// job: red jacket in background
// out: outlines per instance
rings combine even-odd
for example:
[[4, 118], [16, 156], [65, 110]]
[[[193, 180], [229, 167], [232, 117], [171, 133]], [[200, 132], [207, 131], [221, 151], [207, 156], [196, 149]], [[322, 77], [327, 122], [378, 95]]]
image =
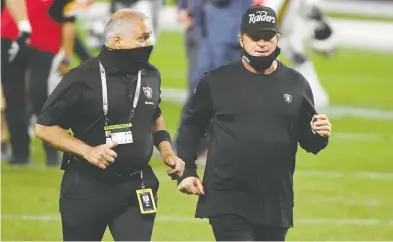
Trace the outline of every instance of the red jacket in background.
[[[30, 38], [29, 46], [40, 50], [46, 52], [57, 54], [60, 48], [61, 44], [61, 25], [53, 20], [49, 15], [48, 10], [54, 0], [26, 0], [28, 15], [29, 20], [32, 28], [32, 34]], [[15, 22], [10, 14], [10, 13], [6, 5], [1, 15], [1, 38], [6, 38], [14, 40], [18, 37], [19, 31]]]

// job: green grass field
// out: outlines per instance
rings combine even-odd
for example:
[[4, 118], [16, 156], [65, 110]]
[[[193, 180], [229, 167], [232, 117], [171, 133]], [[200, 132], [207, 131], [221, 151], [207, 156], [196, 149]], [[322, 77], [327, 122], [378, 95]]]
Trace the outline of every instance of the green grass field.
[[[295, 179], [295, 227], [288, 232], [288, 240], [360, 240], [364, 241], [377, 240], [393, 240], [393, 120], [384, 120], [373, 118], [340, 117], [331, 119], [333, 126], [333, 134], [329, 147], [316, 157], [299, 150]], [[59, 187], [62, 173], [59, 169], [48, 169], [43, 166], [43, 153], [40, 142], [35, 139], [32, 144], [34, 163], [32, 167], [12, 167], [2, 161], [1, 193], [2, 215], [1, 236], [3, 241], [30, 240], [62, 240], [58, 208]], [[312, 56], [322, 82], [328, 91], [333, 104], [393, 111], [393, 70], [392, 65], [393, 55], [340, 49], [333, 58], [325, 58], [318, 56]], [[165, 175], [165, 168], [159, 159], [153, 158], [151, 163], [160, 179], [159, 206], [157, 220], [153, 235], [153, 240], [214, 240], [212, 233], [207, 220], [193, 219], [197, 197], [180, 194], [176, 189], [176, 184]], [[162, 32], [151, 61], [158, 66], [162, 74], [164, 87], [186, 87], [186, 66], [182, 35], [178, 33]], [[162, 108], [169, 130], [176, 129], [181, 106], [175, 104], [163, 103]], [[104, 240], [113, 240], [107, 230]], [[203, 166], [198, 171], [203, 175]]]

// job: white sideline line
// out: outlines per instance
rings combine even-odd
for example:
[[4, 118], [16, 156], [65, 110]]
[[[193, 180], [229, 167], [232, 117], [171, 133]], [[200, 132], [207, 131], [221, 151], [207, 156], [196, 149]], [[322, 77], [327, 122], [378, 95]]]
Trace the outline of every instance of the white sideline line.
[[342, 178], [349, 175], [342, 172], [332, 171], [314, 170], [295, 170], [295, 176], [299, 176], [314, 177], [333, 178]]
[[352, 173], [350, 172], [346, 173], [337, 171], [333, 171], [313, 170], [297, 170], [294, 175], [311, 177], [332, 178], [343, 178], [343, 177], [355, 179], [360, 179], [379, 180], [393, 180], [393, 173], [389, 172], [356, 172]]
[[337, 118], [349, 116], [355, 117], [368, 118], [372, 118], [382, 120], [393, 120], [393, 112], [391, 111], [382, 110], [376, 109], [371, 109], [355, 107], [347, 106], [329, 106], [331, 107], [324, 108], [320, 110], [320, 113], [325, 113], [333, 117]]
[[391, 222], [392, 221], [387, 221], [385, 222], [381, 220], [375, 219], [339, 219], [319, 218], [310, 218], [296, 219], [296, 217], [294, 222], [295, 222], [307, 224], [320, 224], [349, 225], [378, 225]]
[[[393, 172], [369, 172], [365, 171], [351, 172], [329, 171], [323, 170], [303, 170], [297, 169], [299, 170], [295, 170], [295, 176], [299, 177], [306, 177], [329, 178], [347, 178], [351, 179], [370, 180], [393, 180]], [[24, 169], [41, 170], [51, 170], [60, 174], [63, 172], [57, 168], [48, 168], [44, 165], [30, 165], [32, 166], [25, 167], [9, 166], [5, 168], [3, 166], [2, 170]], [[167, 169], [163, 168], [154, 168], [155, 173], [163, 172]], [[203, 166], [204, 166], [204, 163], [197, 163]], [[160, 182], [166, 182], [164, 180]]]
[[337, 197], [321, 196], [317, 196], [312, 198], [312, 201], [327, 204], [325, 203], [335, 204], [339, 204], [351, 206], [357, 206], [374, 207], [378, 207], [380, 204], [379, 200], [375, 199], [354, 199], [342, 197]]
[[331, 139], [344, 140], [364, 141], [368, 142], [372, 142], [385, 140], [389, 140], [393, 141], [393, 135], [389, 136], [390, 135], [385, 135], [374, 133], [332, 133], [331, 138]]
[[358, 178], [365, 179], [363, 178], [370, 179], [393, 179], [393, 173], [383, 173], [365, 172], [360, 172], [355, 174], [355, 176]]
[[[354, 218], [350, 219], [328, 218], [295, 218], [295, 223], [312, 224], [322, 224], [345, 225], [378, 225], [385, 224], [393, 226], [393, 220], [368, 219], [360, 219]], [[8, 220], [9, 221], [17, 221], [21, 220], [28, 221], [38, 221], [43, 222], [60, 221], [60, 216], [49, 215], [45, 216], [15, 215], [2, 215], [1, 218], [4, 221]], [[189, 217], [179, 216], [159, 216], [158, 214], [156, 221], [161, 222], [182, 222], [191, 223], [208, 222], [205, 220]]]

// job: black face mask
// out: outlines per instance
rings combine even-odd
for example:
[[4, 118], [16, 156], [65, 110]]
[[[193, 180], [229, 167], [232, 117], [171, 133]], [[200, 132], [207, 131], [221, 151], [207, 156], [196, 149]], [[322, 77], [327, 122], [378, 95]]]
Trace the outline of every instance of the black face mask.
[[281, 51], [281, 49], [277, 46], [274, 52], [267, 56], [253, 56], [248, 53], [243, 49], [242, 58], [248, 62], [254, 69], [260, 71], [268, 69], [272, 64], [274, 60], [278, 57]]
[[115, 62], [118, 67], [123, 71], [127, 73], [135, 73], [144, 68], [148, 65], [150, 55], [153, 49], [152, 45], [149, 46], [130, 49], [110, 49], [103, 45], [103, 52], [110, 57], [110, 60]]

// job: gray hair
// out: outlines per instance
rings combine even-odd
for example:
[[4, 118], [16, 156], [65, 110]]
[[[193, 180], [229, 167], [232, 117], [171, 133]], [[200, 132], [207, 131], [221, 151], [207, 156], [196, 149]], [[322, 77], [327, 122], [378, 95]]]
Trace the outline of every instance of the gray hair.
[[[104, 42], [107, 47], [110, 43], [110, 42], [115, 35], [119, 35], [124, 37], [127, 38], [130, 33], [131, 25], [137, 20], [144, 21], [148, 18], [143, 14], [129, 9], [124, 9], [122, 10], [117, 11], [120, 12], [124, 12], [124, 14], [117, 14], [115, 13], [110, 19], [105, 27], [104, 32]], [[136, 19], [134, 15], [138, 14], [139, 18]]]

